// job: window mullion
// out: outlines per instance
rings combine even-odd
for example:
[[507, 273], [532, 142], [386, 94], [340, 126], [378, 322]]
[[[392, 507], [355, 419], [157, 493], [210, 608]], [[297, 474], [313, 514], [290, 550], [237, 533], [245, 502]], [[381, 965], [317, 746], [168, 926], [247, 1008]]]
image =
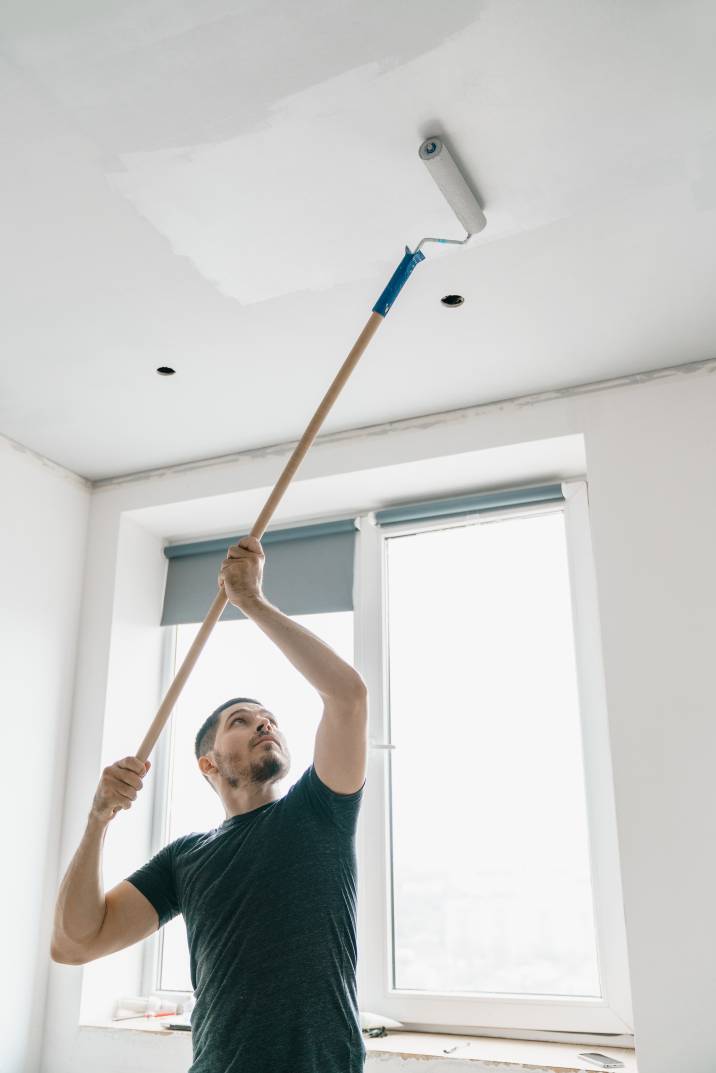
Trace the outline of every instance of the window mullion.
[[369, 743], [367, 783], [358, 829], [357, 844], [359, 864], [359, 957], [358, 970], [359, 1002], [362, 1009], [380, 1009], [380, 998], [389, 986], [388, 952], [390, 939], [389, 900], [388, 816], [389, 810], [387, 770], [389, 737], [387, 713], [386, 615], [383, 570], [384, 539], [371, 514], [359, 518], [354, 592], [355, 664], [367, 683], [369, 696]]

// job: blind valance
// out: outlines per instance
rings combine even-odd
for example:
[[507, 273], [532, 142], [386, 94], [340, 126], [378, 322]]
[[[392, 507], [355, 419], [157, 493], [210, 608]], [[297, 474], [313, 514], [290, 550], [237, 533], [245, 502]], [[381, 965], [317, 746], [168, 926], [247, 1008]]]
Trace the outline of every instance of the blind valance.
[[[265, 551], [264, 588], [267, 598], [286, 614], [295, 615], [333, 611], [352, 610], [354, 549], [356, 528], [353, 518], [326, 523], [271, 531], [264, 535], [262, 542]], [[169, 562], [161, 625], [202, 622], [217, 591], [217, 577], [228, 546], [238, 541], [238, 536], [221, 539], [167, 546], [163, 551]], [[222, 621], [246, 617], [230, 603], [222, 614]]]
[[563, 495], [561, 483], [471, 494], [429, 501], [425, 501], [388, 508], [376, 512], [375, 516], [377, 524], [384, 526], [472, 514], [515, 506], [562, 500]]

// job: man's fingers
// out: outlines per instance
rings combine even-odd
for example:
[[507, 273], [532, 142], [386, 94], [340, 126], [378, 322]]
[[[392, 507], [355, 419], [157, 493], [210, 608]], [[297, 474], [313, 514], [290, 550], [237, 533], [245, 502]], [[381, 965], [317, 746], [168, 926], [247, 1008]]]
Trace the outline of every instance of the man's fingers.
[[249, 550], [253, 553], [263, 557], [264, 554], [262, 546], [259, 540], [254, 537], [248, 537], [240, 541], [240, 546]]
[[115, 795], [131, 802], [137, 799], [137, 791], [125, 783], [117, 779], [110, 780], [109, 790]]
[[143, 775], [145, 771], [145, 766], [143, 762], [136, 757], [129, 756], [117, 762], [117, 766], [120, 767], [125, 768], [138, 774]]
[[125, 769], [119, 768], [116, 773], [116, 777], [118, 781], [133, 788], [134, 789], [139, 790], [143, 787], [143, 783], [140, 777]]
[[134, 774], [134, 771], [129, 771], [124, 767], [117, 767], [112, 773], [119, 782], [126, 782], [128, 786], [133, 788], [135, 790], [141, 790], [143, 783], [141, 777]]
[[[137, 799], [139, 792], [143, 787], [142, 779], [151, 766], [149, 761], [143, 761], [136, 757], [130, 756], [105, 767], [93, 801], [93, 811], [104, 818], [112, 818], [119, 810], [128, 810]], [[108, 817], [107, 810], [112, 810]]]
[[144, 764], [134, 758], [126, 758], [135, 762], [130, 767], [125, 761], [121, 761], [112, 766], [111, 771], [120, 779], [126, 782], [136, 788], [141, 788], [142, 784], [142, 780], [145, 774]]
[[248, 557], [246, 553], [263, 556], [263, 550], [259, 540], [253, 537], [246, 537], [241, 539], [238, 543], [229, 547], [227, 554], [227, 558], [244, 558]]

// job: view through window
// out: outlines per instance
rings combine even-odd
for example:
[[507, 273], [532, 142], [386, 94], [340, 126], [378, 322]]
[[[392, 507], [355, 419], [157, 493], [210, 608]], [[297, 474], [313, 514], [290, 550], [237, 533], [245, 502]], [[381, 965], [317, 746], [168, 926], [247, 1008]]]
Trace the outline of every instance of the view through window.
[[[291, 771], [280, 788], [284, 794], [312, 762], [314, 738], [322, 712], [322, 700], [270, 640], [252, 623], [243, 619], [218, 623], [181, 696], [172, 716], [171, 755], [167, 842], [190, 832], [211, 830], [225, 819], [221, 802], [199, 771], [194, 754], [194, 742], [197, 731], [207, 716], [222, 702], [235, 696], [255, 697], [277, 716], [291, 755]], [[161, 931], [160, 989], [191, 992], [186, 931], [180, 915]], [[294, 617], [296, 621], [318, 635], [347, 661], [353, 664], [353, 612], [348, 611]], [[198, 625], [178, 625], [174, 673], [179, 668], [198, 630]]]
[[563, 512], [555, 511], [393, 536], [387, 540], [389, 681], [391, 732], [392, 889], [394, 933], [393, 967], [395, 988], [431, 992], [600, 996], [597, 960], [577, 682]]

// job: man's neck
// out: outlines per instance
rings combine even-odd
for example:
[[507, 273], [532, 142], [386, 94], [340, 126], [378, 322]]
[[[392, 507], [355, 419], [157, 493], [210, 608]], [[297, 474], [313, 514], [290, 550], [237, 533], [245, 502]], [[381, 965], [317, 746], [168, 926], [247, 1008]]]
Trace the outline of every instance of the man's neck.
[[276, 800], [283, 796], [277, 782], [269, 783], [255, 783], [234, 788], [229, 786], [222, 787], [222, 799], [227, 819], [249, 812], [261, 806]]

